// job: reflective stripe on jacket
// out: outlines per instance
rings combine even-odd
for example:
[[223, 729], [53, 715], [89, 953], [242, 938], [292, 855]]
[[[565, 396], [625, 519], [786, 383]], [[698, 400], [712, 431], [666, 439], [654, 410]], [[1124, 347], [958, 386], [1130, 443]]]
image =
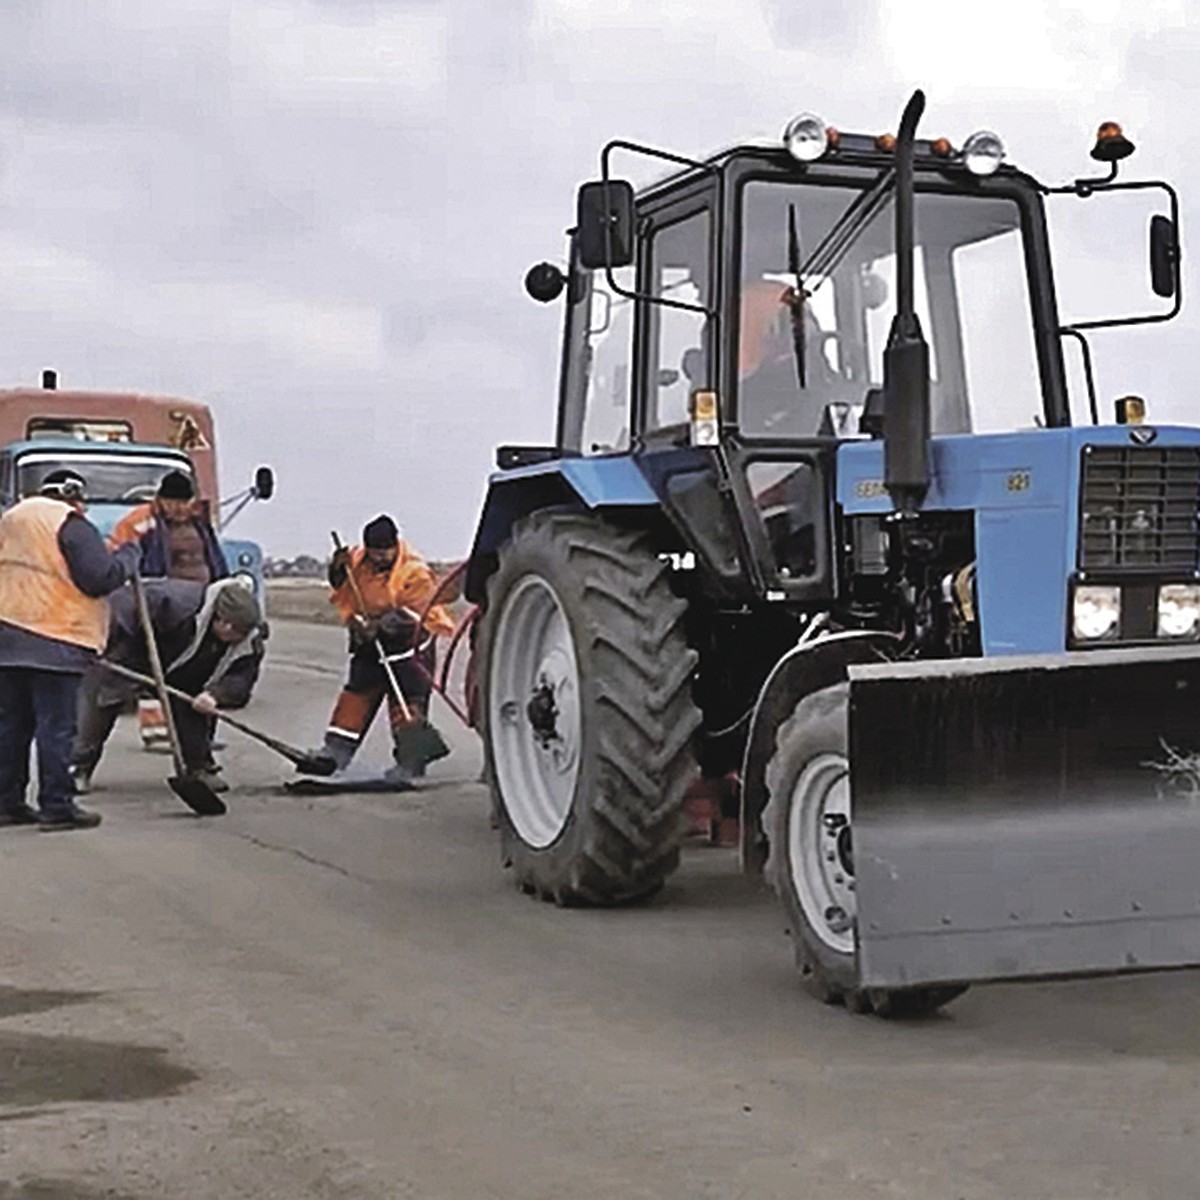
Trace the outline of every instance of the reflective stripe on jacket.
[[0, 620], [40, 635], [100, 652], [105, 644], [108, 626], [108, 607], [104, 599], [88, 597], [74, 583], [57, 537], [65, 521], [75, 510], [66, 501], [36, 495], [20, 502], [0, 517]]

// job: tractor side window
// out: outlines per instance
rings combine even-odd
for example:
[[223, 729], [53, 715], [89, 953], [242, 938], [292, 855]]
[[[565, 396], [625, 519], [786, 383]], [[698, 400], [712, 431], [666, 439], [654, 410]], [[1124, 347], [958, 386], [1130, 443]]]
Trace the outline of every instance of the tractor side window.
[[[650, 375], [647, 388], [646, 429], [654, 429], [685, 424], [689, 419], [689, 404], [692, 391], [710, 387], [706, 312], [663, 304], [650, 305], [647, 314], [650, 331]], [[652, 295], [666, 301], [706, 307], [710, 304], [710, 213], [704, 210], [657, 229], [651, 240]]]
[[955, 282], [962, 312], [972, 319], [962, 321], [963, 352], [972, 431], [982, 433], [1034, 428], [1042, 414], [1041, 392], [1023, 256], [1023, 244], [1020, 229], [1011, 229], [990, 238], [958, 246], [953, 253]]
[[[634, 302], [610, 289], [604, 272], [593, 273], [590, 289], [584, 301], [584, 317], [588, 320], [586, 405], [584, 413], [581, 446], [584, 455], [604, 454], [625, 451], [630, 445], [630, 409]], [[635, 283], [633, 267], [613, 271], [617, 284], [624, 291], [633, 292]]]

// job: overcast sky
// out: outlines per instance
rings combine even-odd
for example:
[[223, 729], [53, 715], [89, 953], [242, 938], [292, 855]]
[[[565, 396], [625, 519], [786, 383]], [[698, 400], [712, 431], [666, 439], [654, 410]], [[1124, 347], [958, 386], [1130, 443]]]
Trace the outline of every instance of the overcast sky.
[[[233, 491], [261, 461], [277, 468], [278, 498], [242, 516], [240, 529], [276, 554], [325, 553], [331, 527], [351, 536], [377, 511], [390, 510], [429, 556], [452, 557], [466, 552], [496, 444], [551, 438], [560, 312], [525, 299], [521, 276], [534, 260], [560, 258], [577, 182], [593, 175], [602, 142], [619, 135], [697, 155], [751, 135], [776, 135], [794, 112], [811, 108], [844, 130], [890, 129], [913, 85], [929, 95], [923, 131], [960, 142], [975, 127], [995, 127], [1014, 161], [1052, 182], [1085, 173], [1096, 123], [1118, 118], [1139, 148], [1126, 173], [1172, 177], [1184, 190], [1184, 229], [1200, 201], [1197, 116], [1200, 7], [1185, 0], [1011, 0], [990, 6], [954, 0], [4, 0], [0, 8], [0, 384], [35, 383], [43, 366], [57, 367], [64, 386], [170, 392], [210, 402], [218, 420], [223, 485]], [[1196, 307], [1171, 326], [1109, 336], [1097, 344], [1103, 398], [1136, 387], [1159, 418], [1196, 419]], [[1143, 266], [1141, 234], [1116, 248], [1088, 212], [1073, 211], [1057, 229], [1063, 298], [1095, 298], [1083, 241]]]

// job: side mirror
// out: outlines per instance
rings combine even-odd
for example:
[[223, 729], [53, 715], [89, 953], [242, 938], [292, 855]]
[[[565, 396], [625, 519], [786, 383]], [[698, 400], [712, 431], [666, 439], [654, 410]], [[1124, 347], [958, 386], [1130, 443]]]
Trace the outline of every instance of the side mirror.
[[634, 257], [634, 190], [627, 180], [590, 181], [579, 188], [577, 204], [577, 245], [579, 261], [585, 269], [618, 268], [632, 264]]
[[260, 466], [255, 473], [253, 487], [255, 498], [264, 501], [271, 499], [275, 486], [275, 479], [273, 471], [269, 466]]
[[1150, 237], [1149, 252], [1152, 291], [1159, 297], [1170, 298], [1176, 294], [1178, 282], [1178, 271], [1180, 256], [1177, 232], [1172, 219], [1160, 214], [1152, 217], [1150, 223]]
[[541, 303], [548, 303], [556, 299], [566, 287], [566, 275], [556, 266], [547, 262], [541, 262], [530, 268], [524, 279], [525, 290], [530, 297]]

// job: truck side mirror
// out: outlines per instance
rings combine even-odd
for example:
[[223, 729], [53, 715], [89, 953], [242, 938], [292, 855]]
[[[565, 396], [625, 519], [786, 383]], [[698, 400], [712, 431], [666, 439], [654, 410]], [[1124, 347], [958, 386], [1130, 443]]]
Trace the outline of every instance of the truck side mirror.
[[274, 493], [275, 481], [273, 470], [268, 466], [261, 466], [255, 471], [253, 489], [256, 499], [265, 501], [270, 499]]
[[1178, 281], [1179, 251], [1177, 231], [1173, 222], [1169, 217], [1159, 214], [1151, 218], [1149, 234], [1150, 239], [1149, 252], [1152, 289], [1157, 296], [1170, 299], [1176, 294]]
[[579, 262], [585, 269], [618, 268], [630, 265], [634, 258], [634, 189], [626, 180], [601, 180], [583, 184], [579, 189], [577, 204], [577, 245]]

